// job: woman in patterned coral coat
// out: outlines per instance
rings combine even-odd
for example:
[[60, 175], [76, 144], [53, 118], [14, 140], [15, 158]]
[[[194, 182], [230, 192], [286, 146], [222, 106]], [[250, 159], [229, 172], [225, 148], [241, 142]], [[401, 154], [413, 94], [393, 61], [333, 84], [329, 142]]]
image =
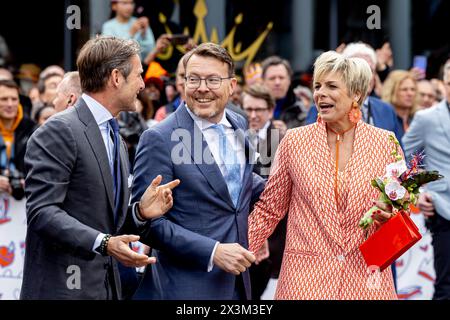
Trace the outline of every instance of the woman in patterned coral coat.
[[[358, 224], [363, 214], [373, 206], [373, 200], [378, 198], [378, 191], [369, 183], [373, 178], [384, 175], [386, 165], [395, 161], [390, 152], [396, 147], [389, 139], [390, 132], [366, 124], [360, 120], [359, 106], [364, 101], [371, 76], [370, 68], [366, 62], [357, 58], [346, 58], [335, 52], [326, 52], [316, 60], [314, 75], [314, 99], [320, 113], [319, 121], [311, 125], [290, 130], [279, 145], [271, 174], [265, 189], [249, 218], [249, 245], [251, 251], [256, 252], [261, 248], [280, 220], [289, 212], [288, 219], [286, 245], [275, 299], [397, 299], [390, 267], [381, 272], [371, 273], [358, 249], [365, 240], [367, 236]], [[385, 206], [374, 218], [379, 226], [390, 218], [391, 214]], [[369, 234], [375, 232], [375, 226], [371, 226]]]

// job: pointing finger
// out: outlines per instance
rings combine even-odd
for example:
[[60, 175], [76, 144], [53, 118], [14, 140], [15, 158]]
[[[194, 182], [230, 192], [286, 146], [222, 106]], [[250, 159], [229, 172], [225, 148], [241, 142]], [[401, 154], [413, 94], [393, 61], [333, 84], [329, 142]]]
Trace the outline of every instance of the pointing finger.
[[174, 180], [168, 183], [161, 186], [161, 188], [168, 188], [172, 190], [173, 189], [179, 185], [181, 181], [179, 179], [175, 179], [177, 180]]
[[130, 242], [134, 242], [139, 240], [140, 238], [139, 236], [135, 235], [122, 235], [121, 237], [121, 241], [122, 239], [123, 241], [128, 243]]
[[152, 180], [150, 187], [156, 188], [157, 187], [158, 187], [162, 180], [162, 176], [160, 175], [157, 176], [157, 177]]

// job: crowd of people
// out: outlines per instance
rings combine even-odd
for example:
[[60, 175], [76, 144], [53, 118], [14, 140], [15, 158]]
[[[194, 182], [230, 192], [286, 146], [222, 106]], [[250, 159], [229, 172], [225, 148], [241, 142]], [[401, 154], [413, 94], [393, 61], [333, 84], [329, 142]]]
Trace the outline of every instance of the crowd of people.
[[[374, 291], [366, 286], [367, 267], [357, 248], [365, 239], [357, 223], [378, 196], [369, 180], [383, 175], [385, 166], [393, 161], [389, 132], [394, 133], [403, 148], [406, 159], [417, 150], [425, 153], [424, 168], [441, 172], [443, 180], [429, 184], [421, 194], [417, 205], [432, 232], [436, 275], [434, 299], [450, 299], [450, 168], [450, 58], [442, 65], [442, 79], [428, 79], [420, 69], [396, 70], [389, 44], [375, 51], [368, 43], [354, 42], [324, 53], [315, 60], [312, 82], [299, 85], [288, 60], [274, 55], [254, 62], [238, 76], [232, 59], [225, 49], [212, 43], [193, 44], [192, 39], [184, 44], [189, 51], [180, 60], [174, 74], [155, 75], [147, 70], [171, 44], [171, 35], [161, 34], [156, 40], [147, 18], [133, 18], [134, 2], [114, 0], [111, 7], [115, 16], [102, 26], [103, 36], [87, 41], [78, 55], [76, 72], [53, 65], [41, 70], [35, 65], [22, 65], [17, 74], [12, 74], [6, 64], [0, 68], [0, 191], [14, 195], [10, 177], [19, 177], [26, 195], [28, 227], [22, 294], [22, 299], [259, 299], [269, 287], [276, 288], [275, 299], [395, 299], [395, 277], [390, 268], [383, 272], [380, 288]], [[76, 264], [81, 267], [83, 285], [80, 290], [69, 289], [66, 284], [68, 266]], [[392, 209], [378, 204], [381, 210], [373, 217], [382, 225], [392, 216]], [[145, 253], [135, 253], [129, 245], [137, 239], [149, 246]], [[137, 272], [135, 268], [145, 266], [145, 272]]]

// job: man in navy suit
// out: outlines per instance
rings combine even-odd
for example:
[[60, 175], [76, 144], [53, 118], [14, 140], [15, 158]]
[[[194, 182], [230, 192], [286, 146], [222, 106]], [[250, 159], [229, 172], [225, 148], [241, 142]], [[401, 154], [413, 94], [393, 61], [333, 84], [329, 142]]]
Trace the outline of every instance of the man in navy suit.
[[[379, 128], [385, 129], [394, 132], [398, 140], [400, 141], [404, 134], [404, 129], [392, 106], [370, 94], [365, 100], [361, 108], [364, 121]], [[376, 69], [376, 55], [374, 50], [366, 44], [362, 43], [349, 43], [343, 51], [343, 55], [347, 57], [358, 57], [367, 61], [373, 73], [373, 78], [369, 88], [369, 92], [373, 91], [375, 85]], [[306, 120], [307, 125], [315, 122], [317, 118], [317, 109], [314, 105], [310, 110]]]
[[181, 179], [181, 184], [174, 192], [174, 206], [163, 218], [152, 220], [147, 229], [148, 234], [142, 234], [142, 241], [153, 247], [153, 253], [159, 263], [153, 268], [147, 268], [142, 284], [135, 298], [158, 299], [251, 299], [251, 292], [248, 268], [255, 260], [254, 254], [248, 251], [247, 233], [249, 208], [252, 202], [257, 200], [264, 186], [264, 179], [252, 173], [255, 154], [244, 133], [246, 127], [244, 118], [225, 108], [236, 85], [234, 74], [234, 63], [226, 50], [218, 45], [204, 42], [184, 57], [186, 103], [182, 105], [164, 121], [144, 132], [140, 140], [137, 150], [132, 191], [133, 199], [139, 199], [149, 182], [160, 173], [166, 180]]

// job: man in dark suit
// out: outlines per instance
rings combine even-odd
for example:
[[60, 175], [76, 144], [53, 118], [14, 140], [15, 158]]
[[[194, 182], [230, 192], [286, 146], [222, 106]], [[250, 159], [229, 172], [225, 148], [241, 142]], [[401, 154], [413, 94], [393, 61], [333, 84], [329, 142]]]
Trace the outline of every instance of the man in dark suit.
[[248, 245], [247, 231], [250, 203], [258, 198], [264, 186], [263, 179], [252, 173], [254, 153], [245, 136], [245, 119], [225, 107], [236, 85], [232, 58], [224, 48], [212, 43], [204, 43], [190, 52], [184, 59], [186, 74], [185, 88], [186, 92], [186, 103], [180, 107], [164, 121], [144, 132], [139, 143], [136, 158], [132, 191], [132, 200], [138, 199], [145, 190], [145, 186], [157, 173], [161, 173], [166, 180], [179, 179], [184, 182], [174, 192], [175, 201], [172, 209], [163, 217], [154, 219], [148, 227], [149, 234], [141, 240], [152, 247], [154, 255], [160, 262], [147, 270], [136, 299], [250, 299], [250, 282], [248, 269], [255, 259], [254, 255], [246, 249]]
[[29, 141], [25, 157], [26, 177], [27, 214], [28, 225], [24, 274], [21, 295], [21, 299], [121, 299], [121, 286], [117, 262], [129, 267], [145, 266], [155, 262], [154, 258], [139, 254], [130, 249], [129, 243], [138, 240], [138, 236], [125, 234], [138, 232], [138, 227], [145, 227], [145, 220], [164, 214], [172, 205], [171, 189], [178, 181], [160, 187], [161, 176], [155, 179], [145, 193], [134, 205], [129, 207], [129, 194], [127, 184], [129, 170], [125, 143], [120, 139], [115, 118], [120, 111], [134, 111], [137, 94], [144, 88], [138, 45], [133, 41], [101, 37], [87, 42], [82, 49], [77, 60], [82, 89], [84, 93], [75, 106], [54, 116], [35, 132]]
[[263, 83], [269, 90], [276, 103], [273, 113], [276, 127], [280, 127], [284, 126], [290, 129], [305, 125], [304, 124], [308, 113], [309, 106], [305, 106], [301, 100], [295, 95], [291, 85], [293, 74], [293, 70], [288, 61], [277, 56], [271, 56], [262, 61], [262, 75]]

